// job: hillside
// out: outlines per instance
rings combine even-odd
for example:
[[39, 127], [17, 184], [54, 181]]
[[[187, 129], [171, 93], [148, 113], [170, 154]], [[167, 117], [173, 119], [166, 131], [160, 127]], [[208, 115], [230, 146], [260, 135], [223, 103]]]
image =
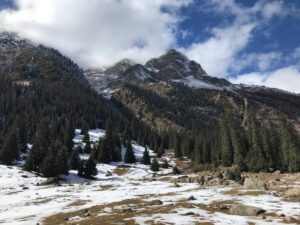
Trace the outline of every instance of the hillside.
[[[91, 70], [86, 72], [85, 75], [89, 81], [99, 93], [107, 97], [107, 92], [112, 100], [125, 107], [139, 119], [159, 133], [163, 142], [163, 148], [176, 148], [176, 140], [181, 139], [179, 150], [184, 155], [191, 157], [196, 163], [205, 163], [229, 165], [239, 163], [245, 168], [256, 171], [271, 169], [278, 169], [298, 171], [300, 163], [299, 158], [300, 147], [299, 143], [300, 121], [300, 96], [295, 94], [276, 89], [256, 86], [236, 85], [231, 83], [224, 79], [209, 76], [200, 65], [175, 50], [171, 50], [158, 58], [151, 59], [144, 65], [139, 64], [122, 66], [118, 73], [114, 73], [119, 64], [114, 65], [114, 71], [109, 68], [101, 72], [96, 76], [91, 76]], [[282, 155], [288, 154], [287, 161], [282, 163]], [[249, 162], [239, 162], [238, 158], [245, 159]], [[294, 164], [294, 169], [290, 170], [288, 164]], [[284, 146], [289, 146], [294, 150], [286, 150]]]

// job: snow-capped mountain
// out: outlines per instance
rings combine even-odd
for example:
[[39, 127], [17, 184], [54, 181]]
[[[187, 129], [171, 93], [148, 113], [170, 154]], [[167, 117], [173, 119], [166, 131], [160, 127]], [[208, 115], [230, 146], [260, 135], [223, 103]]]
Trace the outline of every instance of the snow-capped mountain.
[[123, 82], [138, 83], [143, 83], [147, 82], [154, 83], [164, 82], [169, 83], [177, 82], [182, 83], [190, 87], [195, 88], [214, 89], [219, 90], [224, 89], [228, 89], [234, 85], [224, 79], [215, 78], [208, 75], [199, 64], [174, 49], [172, 49], [160, 57], [151, 59], [143, 65], [134, 63], [134, 62], [127, 60], [123, 60], [110, 67], [105, 70], [99, 69], [90, 69], [85, 71], [85, 75], [94, 89], [100, 93], [111, 93], [119, 89]]

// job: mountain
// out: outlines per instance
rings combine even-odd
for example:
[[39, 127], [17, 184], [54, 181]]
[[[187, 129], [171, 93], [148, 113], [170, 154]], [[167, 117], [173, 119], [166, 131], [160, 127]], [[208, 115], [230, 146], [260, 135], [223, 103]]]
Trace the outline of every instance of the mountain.
[[145, 63], [145, 65], [137, 64], [127, 60], [123, 60], [110, 67], [105, 70], [94, 69], [85, 71], [85, 75], [87, 79], [94, 88], [96, 90], [100, 93], [113, 93], [115, 90], [120, 88], [124, 82], [137, 83], [149, 82], [154, 83], [165, 82], [169, 83], [176, 82], [183, 83], [191, 87], [198, 88], [223, 89], [229, 88], [233, 85], [224, 79], [215, 78], [207, 75], [200, 65], [194, 61], [189, 59], [184, 55], [173, 49], [171, 49], [165, 54], [157, 58], [152, 59]]
[[[108, 120], [113, 121], [111, 130], [119, 129], [123, 130], [131, 117], [113, 104], [96, 93], [89, 85], [83, 74], [83, 70], [71, 60], [63, 55], [57, 50], [36, 44], [28, 40], [22, 39], [15, 34], [7, 33], [0, 33], [0, 152], [0, 162], [8, 164], [19, 158], [22, 151], [26, 152], [28, 143], [33, 143], [34, 149], [38, 148], [34, 146], [41, 146], [41, 149], [31, 152], [37, 152], [38, 159], [34, 160], [32, 170], [38, 171], [41, 166], [49, 148], [57, 145], [67, 147], [71, 151], [72, 136], [75, 128], [82, 128], [87, 131], [90, 128], [104, 128]], [[43, 138], [38, 135], [45, 134]]]
[[20, 38], [14, 34], [0, 33], [0, 161], [9, 165], [20, 156], [20, 151], [26, 151], [28, 143], [32, 143], [33, 147], [26, 161], [27, 169], [52, 175], [58, 172], [48, 171], [55, 155], [61, 163], [67, 160], [67, 155], [56, 149], [68, 149], [69, 154], [73, 151], [72, 138], [75, 128], [81, 128], [85, 134], [89, 128], [106, 128], [107, 136], [95, 150], [88, 146], [84, 151], [93, 152], [92, 156], [98, 161], [107, 163], [120, 158], [121, 141], [124, 145], [134, 139], [139, 145], [147, 146], [161, 156], [167, 148], [174, 150], [176, 157], [187, 156], [196, 164], [200, 164], [205, 168], [236, 165], [242, 170], [255, 171], [278, 170], [291, 172], [300, 171], [300, 95], [264, 87], [237, 85], [232, 84], [226, 80], [209, 76], [200, 65], [173, 49], [159, 57], [150, 60], [143, 65], [124, 60], [106, 69], [91, 69], [84, 72], [79, 66], [56, 50]]
[[[257, 171], [268, 168], [283, 169], [288, 170], [288, 164], [295, 163], [299, 164], [300, 146], [299, 136], [300, 132], [300, 95], [276, 89], [256, 86], [238, 85], [232, 84], [227, 80], [209, 76], [200, 65], [175, 50], [170, 50], [166, 54], [150, 60], [143, 65], [139, 64], [124, 67], [121, 73], [115, 74], [104, 71], [101, 75], [101, 79], [94, 83], [95, 77], [86, 76], [91, 84], [95, 85], [98, 93], [103, 94], [109, 89], [111, 100], [125, 108], [138, 119], [161, 135], [161, 142], [167, 142], [162, 146], [176, 148], [176, 140], [180, 139], [180, 149], [183, 155], [190, 156], [196, 163], [211, 163], [215, 165], [231, 165], [231, 163], [239, 164], [251, 170]], [[113, 76], [118, 78], [111, 81], [105, 78]], [[285, 154], [290, 155], [283, 160], [279, 158]], [[284, 148], [292, 148], [293, 150], [288, 150]], [[114, 68], [119, 67], [117, 63]], [[299, 169], [299, 165], [294, 167]]]

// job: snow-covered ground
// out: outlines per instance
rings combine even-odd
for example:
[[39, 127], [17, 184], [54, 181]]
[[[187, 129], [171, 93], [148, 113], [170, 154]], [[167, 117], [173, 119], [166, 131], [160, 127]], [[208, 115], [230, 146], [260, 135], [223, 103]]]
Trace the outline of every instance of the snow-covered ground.
[[[175, 185], [171, 182], [175, 175], [170, 175], [171, 169], [161, 169], [159, 176], [155, 176], [148, 166], [139, 163], [133, 164], [126, 164], [121, 163], [103, 164], [97, 164], [98, 174], [95, 180], [88, 180], [77, 176], [76, 171], [70, 171], [70, 175], [62, 177], [66, 180], [59, 186], [50, 185], [46, 186], [37, 185], [47, 180], [32, 173], [26, 172], [16, 166], [11, 167], [0, 165], [0, 224], [11, 225], [33, 225], [38, 223], [43, 224], [46, 218], [58, 214], [70, 212], [66, 221], [51, 224], [71, 224], [75, 221], [77, 225], [88, 219], [80, 214], [73, 213], [83, 209], [87, 210], [95, 206], [105, 207], [90, 217], [97, 219], [99, 216], [99, 221], [123, 207], [133, 207], [135, 213], [129, 213], [130, 217], [125, 216], [122, 220], [131, 220], [138, 224], [192, 224], [208, 222], [215, 224], [243, 224], [247, 225], [251, 222], [258, 224], [283, 224], [281, 217], [270, 220], [257, 217], [249, 217], [230, 215], [219, 211], [207, 210], [200, 205], [207, 206], [215, 202], [226, 201], [232, 201], [254, 206], [261, 207], [269, 212], [283, 213], [287, 215], [300, 215], [300, 205], [296, 202], [288, 202], [279, 197], [266, 194], [244, 196], [225, 194], [231, 188], [227, 187], [204, 188], [195, 183], [182, 183]], [[134, 143], [133, 148], [137, 159], [141, 158], [144, 148]], [[91, 138], [98, 139], [105, 132], [101, 130], [90, 131]], [[151, 200], [162, 200], [162, 205], [147, 205]], [[143, 203], [135, 206], [131, 201], [137, 200]], [[171, 158], [166, 157], [170, 164], [174, 164]], [[77, 130], [75, 139], [81, 139]], [[191, 195], [195, 197], [195, 201], [188, 199]], [[155, 155], [150, 149], [150, 155]], [[113, 223], [102, 223], [98, 224], [115, 224]], [[114, 203], [116, 205], [108, 205]]]

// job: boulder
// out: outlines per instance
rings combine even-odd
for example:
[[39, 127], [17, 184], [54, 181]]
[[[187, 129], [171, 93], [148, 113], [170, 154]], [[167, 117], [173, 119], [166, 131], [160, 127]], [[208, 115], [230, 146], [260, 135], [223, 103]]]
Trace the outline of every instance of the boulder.
[[192, 216], [196, 214], [193, 212], [188, 212], [182, 215], [188, 216]]
[[283, 195], [286, 198], [298, 200], [300, 200], [300, 187], [294, 187], [296, 188], [291, 188], [284, 192]]
[[300, 216], [287, 216], [284, 220], [285, 223], [291, 223], [300, 224]]
[[179, 187], [181, 186], [177, 183], [175, 183], [171, 186], [174, 187]]
[[236, 204], [231, 206], [229, 213], [230, 211], [230, 214], [244, 216], [257, 216], [264, 213], [266, 211], [261, 208], [250, 206], [242, 204]]
[[244, 188], [246, 189], [257, 190], [266, 190], [266, 186], [265, 183], [257, 178], [250, 177], [246, 177], [248, 178], [245, 178], [244, 184]]
[[161, 205], [164, 203], [160, 200], [153, 200], [149, 202], [149, 205]]
[[229, 204], [221, 204], [220, 206], [219, 204], [219, 209], [222, 210], [227, 210], [231, 208], [231, 205]]
[[197, 199], [193, 196], [191, 196], [187, 199], [190, 200], [195, 200]]
[[111, 177], [112, 175], [113, 174], [109, 171], [107, 171], [105, 176], [107, 177]]

